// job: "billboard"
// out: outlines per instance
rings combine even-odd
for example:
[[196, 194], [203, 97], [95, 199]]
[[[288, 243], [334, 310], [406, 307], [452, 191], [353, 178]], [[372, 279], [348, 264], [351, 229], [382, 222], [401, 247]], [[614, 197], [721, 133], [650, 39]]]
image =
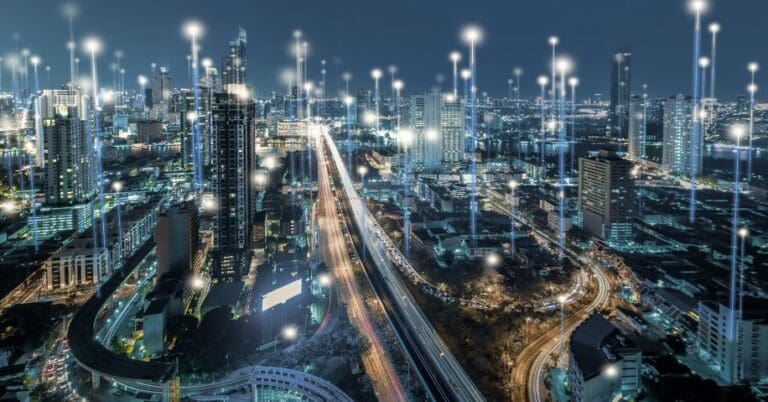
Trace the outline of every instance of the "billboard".
[[292, 298], [301, 294], [302, 290], [302, 279], [298, 279], [290, 283], [267, 293], [263, 296], [262, 305], [262, 312], [267, 310], [275, 306], [286, 302]]

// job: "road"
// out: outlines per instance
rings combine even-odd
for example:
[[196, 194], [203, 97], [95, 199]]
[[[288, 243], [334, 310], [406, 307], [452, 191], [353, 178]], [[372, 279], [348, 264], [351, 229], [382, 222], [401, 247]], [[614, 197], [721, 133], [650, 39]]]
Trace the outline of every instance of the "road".
[[[546, 372], [546, 364], [552, 355], [559, 352], [560, 344], [560, 326], [557, 325], [528, 344], [516, 358], [511, 375], [511, 383], [513, 387], [512, 400], [537, 402], [544, 401], [547, 393], [544, 384], [544, 379]], [[590, 270], [597, 280], [597, 293], [591, 302], [578, 311], [569, 312], [564, 323], [564, 338], [568, 338], [569, 334], [592, 312], [605, 306], [610, 298], [610, 283], [604, 272], [592, 261], [566, 247], [566, 257], [582, 268]], [[555, 252], [558, 242], [547, 233], [533, 225], [521, 213], [515, 216], [517, 222], [530, 228], [535, 236], [544, 244], [548, 244], [551, 252]], [[491, 202], [491, 206], [500, 213], [509, 213], [508, 209], [495, 202]], [[561, 296], [566, 296], [566, 304], [570, 304], [574, 295], [571, 291]]]
[[[318, 152], [318, 214], [320, 233], [320, 256], [332, 271], [340, 289], [341, 299], [346, 306], [346, 310], [352, 324], [370, 345], [362, 359], [365, 370], [371, 379], [374, 390], [379, 399], [385, 401], [407, 401], [406, 396], [393, 365], [373, 325], [365, 304], [364, 297], [354, 275], [353, 266], [339, 220], [333, 193], [331, 189], [329, 173], [326, 165], [324, 152]], [[319, 137], [317, 141], [318, 149], [322, 149], [322, 143]]]
[[326, 129], [321, 133], [331, 157], [330, 164], [335, 168], [340, 181], [339, 192], [343, 191], [343, 197], [349, 206], [349, 213], [354, 219], [354, 228], [364, 242], [372, 269], [370, 277], [374, 283], [382, 284], [378, 292], [387, 309], [390, 322], [397, 322], [396, 333], [410, 360], [417, 368], [417, 372], [434, 400], [481, 401], [485, 399], [433, 327], [400, 278], [390, 253], [385, 245], [388, 239], [376, 220], [367, 209], [355, 190], [354, 185], [336, 146]]
[[[560, 345], [559, 336], [559, 326], [544, 334], [540, 339], [545, 343], [536, 349], [539, 353], [536, 355], [528, 373], [527, 384], [528, 400], [534, 402], [540, 402], [546, 400], [547, 391], [544, 384], [544, 380], [546, 369], [545, 365], [552, 355], [559, 352]], [[603, 307], [608, 301], [610, 294], [610, 289], [608, 280], [603, 272], [598, 268], [593, 268], [598, 284], [598, 292], [595, 298], [585, 307], [578, 312], [570, 313], [568, 318], [565, 320], [564, 331], [564, 338], [568, 338], [570, 333], [592, 312]], [[566, 359], [567, 350], [565, 350], [563, 359]]]

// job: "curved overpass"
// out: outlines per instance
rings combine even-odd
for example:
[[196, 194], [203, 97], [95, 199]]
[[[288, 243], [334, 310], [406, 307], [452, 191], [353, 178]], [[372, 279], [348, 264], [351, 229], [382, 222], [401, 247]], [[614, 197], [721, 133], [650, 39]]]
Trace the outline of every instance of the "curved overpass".
[[[321, 402], [353, 402], [345, 393], [329, 382], [318, 377], [299, 371], [285, 368], [261, 366], [250, 366], [235, 371], [226, 378], [213, 383], [181, 386], [181, 395], [188, 396], [214, 394], [222, 394], [243, 387], [250, 387], [253, 393], [263, 389], [271, 389], [302, 396], [310, 401]], [[138, 381], [125, 381], [120, 384], [129, 389], [155, 394], [162, 394], [164, 390], [164, 384], [146, 383]]]
[[148, 239], [126, 262], [123, 269], [114, 273], [93, 295], [74, 316], [68, 330], [67, 337], [73, 356], [79, 365], [94, 374], [117, 380], [121, 378], [158, 382], [163, 382], [170, 376], [170, 366], [164, 363], [139, 361], [112, 352], [103, 345], [96, 336], [95, 321], [100, 310], [122, 283], [131, 273], [134, 269], [150, 252], [154, 246], [154, 242]]
[[[125, 264], [123, 269], [114, 273], [74, 316], [68, 330], [67, 337], [72, 353], [77, 364], [92, 373], [97, 378], [102, 376], [127, 389], [155, 394], [167, 395], [166, 384], [172, 374], [172, 367], [167, 363], [135, 360], [112, 352], [98, 339], [95, 324], [98, 313], [123, 282], [150, 253], [155, 243], [149, 239]], [[311, 401], [324, 402], [336, 401], [345, 402], [353, 402], [348, 396], [332, 384], [318, 377], [295, 370], [275, 367], [251, 366], [233, 372], [224, 379], [212, 383], [193, 385], [181, 385], [181, 392], [184, 396], [222, 393], [239, 387], [248, 386], [255, 391], [259, 389], [274, 389], [299, 395]]]

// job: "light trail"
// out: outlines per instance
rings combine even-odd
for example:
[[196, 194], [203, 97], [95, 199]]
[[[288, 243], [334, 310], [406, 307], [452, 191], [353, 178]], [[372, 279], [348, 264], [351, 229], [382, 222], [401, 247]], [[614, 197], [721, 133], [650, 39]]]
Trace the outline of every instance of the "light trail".
[[[366, 372], [370, 377], [376, 394], [380, 400], [391, 401], [407, 401], [406, 396], [392, 363], [372, 323], [365, 305], [364, 297], [356, 279], [353, 268], [353, 263], [350, 259], [345, 237], [342, 233], [338, 217], [338, 213], [326, 165], [325, 152], [319, 151], [318, 156], [318, 214], [321, 242], [320, 252], [323, 259], [333, 271], [334, 275], [338, 280], [341, 296], [351, 322], [360, 334], [364, 338], [370, 343], [370, 347], [365, 353], [362, 359]], [[322, 139], [317, 136], [317, 149], [322, 150]]]

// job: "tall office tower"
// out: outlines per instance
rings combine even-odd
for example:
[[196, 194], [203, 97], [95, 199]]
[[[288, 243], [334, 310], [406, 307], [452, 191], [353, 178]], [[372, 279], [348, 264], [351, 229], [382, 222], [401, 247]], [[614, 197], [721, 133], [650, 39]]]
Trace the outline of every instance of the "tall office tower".
[[[205, 166], [210, 166], [210, 153], [212, 136], [210, 122], [211, 106], [213, 98], [213, 93], [221, 91], [221, 83], [219, 79], [217, 67], [209, 66], [204, 69], [200, 82], [201, 93], [200, 96], [200, 119], [203, 162]], [[208, 171], [204, 170], [204, 175], [208, 176]]]
[[632, 162], [622, 158], [613, 152], [602, 150], [596, 157], [579, 158], [579, 192], [578, 205], [582, 213], [583, 225], [585, 231], [606, 241], [613, 247], [621, 247], [632, 240], [632, 228], [634, 197], [634, 180], [631, 173], [633, 166]]
[[676, 175], [687, 176], [691, 175], [691, 165], [696, 159], [697, 173], [701, 173], [703, 141], [700, 140], [696, 147], [697, 151], [693, 153], [692, 148], [693, 135], [692, 130], [692, 98], [683, 95], [679, 95], [668, 98], [664, 106], [662, 167]]
[[441, 158], [444, 163], [457, 163], [463, 161], [464, 151], [464, 135], [465, 109], [461, 99], [451, 94], [446, 96], [443, 102], [440, 120], [440, 128], [442, 147], [442, 154]]
[[371, 126], [371, 122], [366, 122], [366, 113], [372, 110], [372, 96], [370, 92], [362, 89], [358, 91], [356, 98], [356, 112], [355, 119], [357, 128], [361, 128], [367, 126]]
[[410, 151], [412, 156], [414, 165], [429, 170], [438, 170], [441, 166], [442, 149], [441, 132], [441, 115], [443, 100], [442, 96], [437, 90], [425, 95], [415, 95], [411, 97], [410, 114], [410, 123], [414, 136], [414, 140], [412, 148]]
[[211, 181], [213, 194], [219, 204], [214, 219], [214, 249], [219, 255], [220, 264], [215, 264], [214, 276], [229, 279], [240, 278], [246, 256], [251, 244], [252, 222], [253, 162], [255, 149], [254, 140], [254, 118], [255, 106], [247, 94], [247, 88], [242, 84], [232, 84], [225, 87], [225, 92], [213, 94], [212, 117]]
[[158, 276], [169, 272], [182, 273], [195, 269], [198, 263], [200, 244], [198, 217], [196, 208], [193, 202], [188, 201], [181, 204], [172, 206], [158, 217], [154, 235], [157, 252], [157, 270]]
[[91, 175], [90, 145], [89, 137], [86, 133], [86, 123], [84, 119], [86, 104], [78, 90], [61, 89], [63, 90], [44, 90], [41, 95], [40, 102], [40, 111], [43, 124], [44, 155], [46, 168], [45, 181], [45, 200], [48, 205], [70, 205], [86, 201], [92, 196], [93, 190]]
[[617, 138], [623, 138], [627, 136], [629, 115], [628, 117], [631, 86], [631, 58], [632, 54], [626, 50], [621, 50], [613, 55], [611, 66], [610, 101], [609, 117], [610, 123], [610, 135]]
[[163, 111], [171, 98], [172, 91], [170, 71], [168, 67], [162, 66], [155, 71], [153, 79], [152, 98], [153, 106], [159, 106]]
[[247, 37], [246, 30], [239, 26], [238, 37], [229, 43], [229, 54], [222, 58], [222, 86], [233, 84], [246, 84], [246, 78], [247, 66], [246, 51]]
[[633, 95], [630, 100], [629, 109], [629, 117], [628, 136], [629, 142], [628, 151], [628, 155], [631, 160], [646, 159], [647, 111], [647, 107], [646, 100], [641, 96]]

